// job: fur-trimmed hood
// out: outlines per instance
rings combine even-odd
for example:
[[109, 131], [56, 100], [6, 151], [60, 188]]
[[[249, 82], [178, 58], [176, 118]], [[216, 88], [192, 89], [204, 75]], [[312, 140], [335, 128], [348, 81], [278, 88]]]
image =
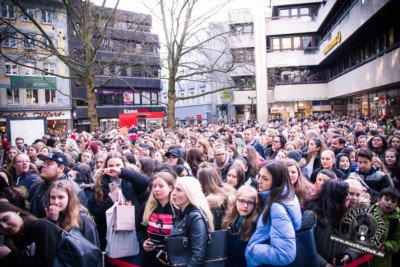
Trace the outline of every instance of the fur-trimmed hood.
[[206, 198], [208, 202], [210, 209], [211, 209], [223, 206], [226, 202], [227, 200], [226, 196], [219, 194], [209, 194]]

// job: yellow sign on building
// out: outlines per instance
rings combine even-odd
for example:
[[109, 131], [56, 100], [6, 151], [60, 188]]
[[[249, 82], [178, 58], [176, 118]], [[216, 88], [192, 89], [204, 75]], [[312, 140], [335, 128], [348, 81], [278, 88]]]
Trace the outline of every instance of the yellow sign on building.
[[341, 33], [339, 32], [338, 31], [334, 39], [332, 39], [329, 43], [324, 49], [323, 51], [324, 55], [328, 53], [332, 48], [341, 42]]

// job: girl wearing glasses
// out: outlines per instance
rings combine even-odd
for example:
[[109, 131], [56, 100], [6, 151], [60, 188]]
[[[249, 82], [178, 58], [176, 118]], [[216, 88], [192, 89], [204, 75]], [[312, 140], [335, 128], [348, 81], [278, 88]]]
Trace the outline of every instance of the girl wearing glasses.
[[257, 222], [257, 227], [246, 248], [245, 255], [248, 267], [263, 265], [268, 265], [279, 266], [286, 265], [294, 261], [296, 257], [296, 240], [295, 231], [300, 229], [302, 218], [300, 204], [295, 194], [288, 170], [284, 162], [273, 160], [261, 165], [258, 181], [260, 196], [262, 198], [264, 207], [261, 215]]
[[238, 189], [235, 200], [228, 211], [222, 223], [222, 229], [228, 229], [228, 257], [227, 266], [237, 267], [242, 266], [246, 266], [245, 251], [247, 244], [255, 230], [257, 220], [259, 216], [259, 209], [257, 208], [258, 198], [257, 190], [253, 187], [248, 185], [243, 185]]
[[37, 172], [34, 171], [34, 165], [30, 161], [28, 154], [19, 153], [13, 158], [12, 163], [9, 169], [11, 174], [13, 175], [13, 179], [15, 184], [17, 188], [21, 193], [24, 197], [28, 198], [28, 192], [30, 192], [36, 183], [40, 178]]

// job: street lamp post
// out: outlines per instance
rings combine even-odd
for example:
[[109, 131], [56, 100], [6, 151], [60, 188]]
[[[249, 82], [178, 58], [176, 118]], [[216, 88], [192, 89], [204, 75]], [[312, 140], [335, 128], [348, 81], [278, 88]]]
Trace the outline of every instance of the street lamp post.
[[256, 96], [253, 97], [249, 96], [248, 97], [248, 98], [251, 102], [250, 115], [250, 119], [254, 119], [252, 118], [253, 116], [253, 106], [256, 99]]

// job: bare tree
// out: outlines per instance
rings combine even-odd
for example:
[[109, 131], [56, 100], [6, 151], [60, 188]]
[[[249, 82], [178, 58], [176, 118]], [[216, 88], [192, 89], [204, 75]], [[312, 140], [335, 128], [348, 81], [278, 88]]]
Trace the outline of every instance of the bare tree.
[[[175, 105], [177, 101], [203, 96], [235, 87], [232, 83], [226, 80], [222, 81], [218, 74], [226, 74], [238, 66], [234, 64], [229, 50], [228, 39], [229, 30], [217, 24], [208, 24], [209, 19], [225, 7], [229, 0], [221, 1], [208, 2], [209, 6], [204, 9], [204, 6], [200, 6], [200, 2], [204, 3], [204, 1], [194, 0], [158, 0], [159, 15], [152, 11], [154, 17], [158, 18], [161, 22], [163, 26], [164, 37], [166, 53], [166, 62], [164, 67], [168, 72], [168, 82], [167, 123], [168, 127], [175, 127]], [[199, 81], [214, 82], [214, 89], [200, 94], [187, 96], [177, 96], [177, 89], [182, 81]], [[206, 10], [200, 13], [200, 9]]]
[[[146, 15], [138, 14], [133, 18], [128, 16], [122, 11], [118, 9], [119, 4], [118, 0], [113, 8], [105, 8], [107, 0], [103, 0], [101, 6], [96, 6], [89, 0], [76, 0], [72, 1], [66, 0], [32, 0], [28, 1], [14, 0], [8, 0], [18, 8], [18, 15], [23, 16], [32, 22], [34, 26], [33, 30], [29, 32], [20, 29], [18, 25], [12, 20], [0, 18], [0, 24], [2, 40], [11, 36], [19, 43], [31, 42], [36, 44], [35, 49], [29, 49], [19, 50], [10, 57], [10, 50], [0, 48], [0, 53], [6, 60], [25, 67], [32, 68], [44, 75], [50, 74], [67, 79], [71, 79], [77, 83], [83, 84], [86, 90], [86, 99], [80, 99], [88, 103], [88, 115], [90, 122], [90, 127], [92, 131], [98, 128], [98, 119], [96, 109], [96, 100], [95, 95], [96, 89], [103, 87], [113, 79], [121, 79], [120, 74], [124, 72], [130, 67], [136, 66], [148, 70], [149, 64], [159, 65], [158, 53], [153, 53], [146, 46], [150, 43], [158, 43], [158, 40], [150, 40], [143, 44], [134, 43], [135, 35], [140, 34], [140, 28], [143, 22], [151, 18]], [[54, 21], [57, 16], [66, 16], [70, 27], [69, 38], [78, 43], [79, 48], [71, 51], [59, 46], [57, 40], [61, 37], [49, 31], [40, 21], [38, 17], [29, 12], [29, 8], [39, 4], [45, 4], [47, 9], [53, 16]], [[55, 57], [69, 68], [70, 73], [65, 74], [49, 72], [42, 64], [30, 65], [26, 62], [42, 62]], [[118, 28], [122, 21], [124, 32], [112, 30]], [[98, 74], [103, 74], [102, 79], [95, 79]], [[127, 87], [134, 89], [130, 84], [126, 83]]]

